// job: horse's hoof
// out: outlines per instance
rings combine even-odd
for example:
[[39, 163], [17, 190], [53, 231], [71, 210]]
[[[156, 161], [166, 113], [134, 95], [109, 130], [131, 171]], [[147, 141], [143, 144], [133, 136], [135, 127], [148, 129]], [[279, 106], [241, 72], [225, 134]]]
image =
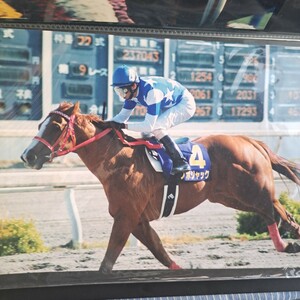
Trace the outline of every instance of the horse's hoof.
[[113, 272], [110, 270], [106, 270], [108, 269], [102, 268], [100, 266], [99, 271], [100, 273], [104, 275], [109, 275]]
[[103, 265], [101, 265], [99, 269], [99, 272], [104, 275], [108, 275], [112, 273], [112, 268], [107, 267]]
[[183, 269], [173, 261], [169, 267], [170, 270], [178, 270]]
[[291, 253], [296, 253], [300, 252], [300, 245], [296, 243], [288, 243], [287, 247], [285, 248], [284, 252]]

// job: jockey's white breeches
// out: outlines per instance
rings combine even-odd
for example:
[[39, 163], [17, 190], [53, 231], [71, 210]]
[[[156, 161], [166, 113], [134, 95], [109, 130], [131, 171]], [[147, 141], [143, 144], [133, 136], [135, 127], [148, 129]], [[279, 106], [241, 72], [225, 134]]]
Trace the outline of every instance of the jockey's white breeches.
[[159, 140], [164, 137], [167, 133], [168, 129], [173, 127], [188, 120], [194, 115], [196, 108], [195, 100], [191, 93], [186, 90], [180, 103], [174, 106], [167, 109], [161, 114], [159, 115], [157, 120], [152, 131], [153, 135]]

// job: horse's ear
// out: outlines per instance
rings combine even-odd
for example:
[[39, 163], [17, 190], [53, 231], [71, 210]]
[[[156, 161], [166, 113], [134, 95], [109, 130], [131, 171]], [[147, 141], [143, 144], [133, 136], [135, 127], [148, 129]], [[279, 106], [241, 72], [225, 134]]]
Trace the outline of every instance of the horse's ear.
[[75, 114], [75, 115], [79, 113], [80, 113], [80, 102], [77, 102], [74, 104], [70, 102], [63, 102], [62, 106], [65, 105], [66, 107], [63, 111], [69, 115]]
[[80, 103], [81, 102], [77, 101], [74, 106], [73, 111], [74, 114], [78, 114], [76, 113], [80, 112]]

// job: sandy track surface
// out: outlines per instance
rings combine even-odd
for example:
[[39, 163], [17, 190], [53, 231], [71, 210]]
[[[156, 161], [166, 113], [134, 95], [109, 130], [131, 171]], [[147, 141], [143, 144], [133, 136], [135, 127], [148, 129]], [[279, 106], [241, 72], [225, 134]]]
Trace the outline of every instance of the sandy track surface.
[[[1, 217], [12, 217], [30, 219], [34, 221], [46, 244], [51, 250], [45, 253], [27, 254], [0, 257], [0, 274], [31, 272], [98, 270], [104, 255], [110, 232], [112, 220], [107, 211], [107, 201], [101, 188], [95, 188], [91, 190], [82, 189], [76, 190], [76, 200], [82, 224], [83, 239], [87, 249], [74, 250], [60, 247], [70, 241], [72, 231], [64, 198], [64, 190], [20, 192], [1, 193], [1, 202], [0, 207]], [[236, 235], [236, 211], [217, 204], [206, 202], [196, 208], [184, 214], [152, 222], [153, 226], [161, 237], [167, 250], [176, 262], [182, 267], [187, 269], [206, 268], [216, 269], [221, 268], [295, 268], [300, 266], [300, 253], [296, 254], [279, 253], [275, 251], [271, 240], [249, 241], [230, 240], [225, 236]], [[165, 269], [144, 246], [137, 243], [134, 239], [130, 239], [117, 261], [114, 270], [122, 270]], [[224, 236], [224, 238], [211, 238], [214, 236]]]

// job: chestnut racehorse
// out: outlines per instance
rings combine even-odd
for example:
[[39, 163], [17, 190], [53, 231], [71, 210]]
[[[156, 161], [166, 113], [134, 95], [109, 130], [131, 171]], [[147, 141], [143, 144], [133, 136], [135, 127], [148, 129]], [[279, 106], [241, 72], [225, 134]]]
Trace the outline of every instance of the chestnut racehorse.
[[[79, 103], [74, 104], [63, 102], [56, 110], [52, 111], [40, 125], [38, 134], [24, 152], [21, 157], [25, 164], [34, 169], [41, 169], [45, 162], [51, 162], [54, 157], [66, 154], [70, 152], [76, 152], [87, 167], [99, 180], [103, 186], [109, 203], [109, 212], [114, 220], [108, 246], [99, 270], [104, 273], [111, 272], [115, 263], [131, 233], [146, 246], [163, 265], [171, 269], [176, 269], [180, 268], [169, 256], [164, 248], [160, 239], [150, 224], [151, 221], [159, 218], [161, 209], [164, 181], [163, 173], [157, 173], [151, 166], [145, 153], [144, 144], [132, 147], [125, 144], [115, 130], [107, 126], [108, 122], [103, 121], [95, 115], [80, 114]], [[300, 246], [296, 243], [287, 243], [282, 240], [275, 220], [278, 216], [287, 229], [292, 230], [300, 239], [300, 227], [275, 197], [274, 186], [273, 170], [284, 175], [300, 186], [300, 171], [296, 164], [276, 155], [263, 143], [245, 136], [215, 135], [196, 139], [194, 142], [203, 144], [207, 148], [211, 161], [211, 176], [210, 180], [199, 182], [180, 182], [178, 200], [174, 214], [181, 214], [197, 206], [207, 199], [212, 202], [219, 203], [232, 208], [248, 212], [254, 212], [263, 217], [268, 227], [269, 233], [277, 251], [284, 252], [300, 252]]]

